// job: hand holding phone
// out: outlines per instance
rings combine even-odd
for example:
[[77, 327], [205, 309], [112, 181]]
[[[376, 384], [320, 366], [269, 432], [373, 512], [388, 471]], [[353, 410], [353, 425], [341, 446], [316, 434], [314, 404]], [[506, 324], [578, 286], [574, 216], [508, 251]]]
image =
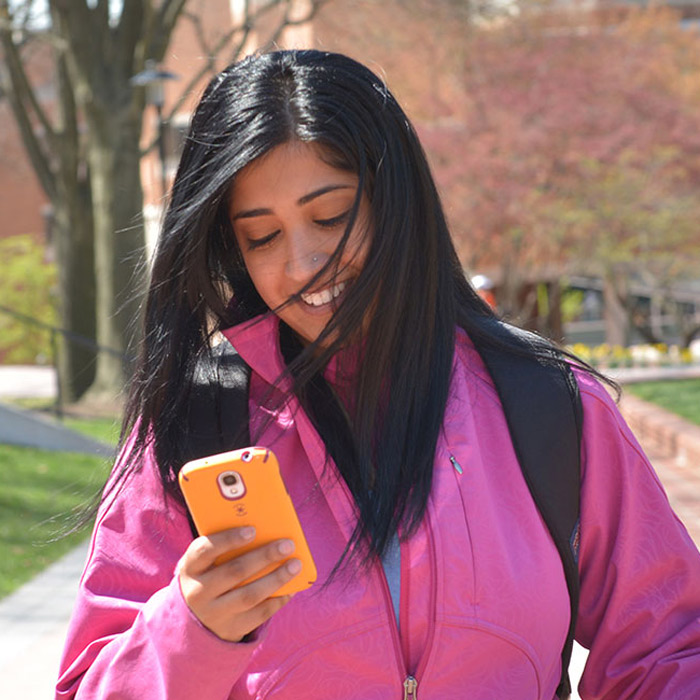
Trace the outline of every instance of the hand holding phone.
[[265, 448], [254, 447], [193, 461], [184, 466], [180, 474], [180, 484], [198, 530], [202, 536], [194, 540], [181, 560], [178, 573], [182, 593], [191, 610], [205, 626], [224, 640], [239, 641], [270, 617], [288, 601], [293, 593], [311, 585], [316, 578], [316, 569], [292, 504], [281, 477], [275, 455]]
[[[198, 532], [204, 536], [235, 527], [254, 526], [257, 532], [255, 540], [217, 558], [217, 564], [279, 539], [293, 540], [295, 555], [302, 563], [301, 573], [275, 594], [280, 596], [298, 592], [312, 585], [317, 575], [314, 563], [293, 505], [280, 474], [278, 462], [273, 452], [266, 447], [250, 447], [192, 461], [184, 465], [179, 475], [179, 482]], [[260, 578], [276, 566], [272, 563], [255, 576]]]
[[[223, 554], [247, 546], [255, 537], [254, 528], [233, 528], [194, 540], [180, 561], [177, 574], [181, 591], [189, 608], [202, 624], [224, 641], [238, 642], [265, 622], [291, 599], [291, 595], [279, 596], [278, 591], [301, 571], [301, 561], [289, 557], [293, 544], [290, 540], [278, 540], [216, 565], [216, 561]], [[275, 567], [271, 572], [244, 583], [271, 565]]]

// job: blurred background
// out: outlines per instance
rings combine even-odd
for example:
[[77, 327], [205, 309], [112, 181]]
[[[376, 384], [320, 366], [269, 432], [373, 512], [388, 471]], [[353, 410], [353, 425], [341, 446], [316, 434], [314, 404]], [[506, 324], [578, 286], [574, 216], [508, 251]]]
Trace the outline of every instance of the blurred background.
[[[124, 387], [137, 339], [139, 310], [152, 251], [192, 111], [209, 77], [229, 63], [261, 47], [312, 47], [350, 54], [383, 76], [415, 124], [435, 174], [464, 269], [482, 295], [509, 320], [551, 336], [630, 386], [630, 393], [652, 403], [622, 404], [697, 543], [700, 538], [700, 143], [700, 0], [675, 0], [668, 5], [619, 0], [0, 0], [0, 402], [0, 596], [7, 595], [85, 538], [85, 531], [54, 541], [71, 520], [66, 517], [100, 487], [117, 434]], [[671, 426], [659, 440], [658, 422]]]
[[687, 363], [700, 358], [692, 343], [700, 333], [700, 249], [698, 181], [700, 177], [700, 3], [688, 0], [667, 6], [621, 1], [473, 0], [223, 0], [50, 2], [1, 0], [0, 20], [2, 47], [0, 118], [0, 261], [0, 363], [52, 364], [57, 368], [61, 401], [71, 404], [81, 398], [112, 399], [123, 389], [147, 267], [194, 103], [212, 73], [258, 47], [315, 47], [352, 54], [384, 77], [414, 121], [432, 164], [464, 267], [484, 296], [511, 320], [573, 345], [593, 363], [622, 365], [650, 361]]

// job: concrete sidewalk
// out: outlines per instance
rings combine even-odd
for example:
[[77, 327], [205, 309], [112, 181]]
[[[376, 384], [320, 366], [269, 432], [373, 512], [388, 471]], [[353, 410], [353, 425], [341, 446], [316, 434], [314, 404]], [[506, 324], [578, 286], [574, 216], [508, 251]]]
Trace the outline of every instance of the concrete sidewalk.
[[105, 457], [112, 458], [114, 454], [114, 447], [85, 436], [64, 426], [60, 421], [6, 404], [0, 403], [0, 444], [6, 444], [31, 447], [54, 451], [94, 454]]
[[114, 448], [68, 428], [55, 418], [41, 413], [22, 409], [7, 403], [2, 403], [3, 399], [55, 399], [57, 388], [56, 373], [54, 367], [30, 366], [0, 365], [0, 444], [10, 444], [50, 450], [94, 454], [111, 458], [114, 453]]
[[88, 545], [86, 541], [20, 589], [0, 601], [0, 677], [2, 681], [2, 697], [15, 700], [49, 700], [53, 698], [61, 652], [78, 587], [79, 578], [86, 559]]
[[56, 397], [57, 391], [57, 383], [55, 367], [50, 366], [24, 365], [0, 365], [0, 398], [43, 398], [52, 399]]
[[[1, 696], [20, 700], [48, 700], [53, 697], [53, 689], [66, 630], [87, 550], [86, 542], [10, 596], [0, 601], [0, 676], [3, 680]], [[621, 409], [645, 449], [667, 490], [671, 504], [684, 522], [695, 542], [700, 546], [700, 429], [680, 420], [675, 416], [626, 394]], [[586, 660], [586, 651], [577, 646], [572, 661], [572, 679], [579, 678]], [[0, 387], [5, 378], [0, 370]], [[572, 700], [578, 700], [578, 695], [574, 693]], [[31, 381], [22, 385], [30, 387]]]

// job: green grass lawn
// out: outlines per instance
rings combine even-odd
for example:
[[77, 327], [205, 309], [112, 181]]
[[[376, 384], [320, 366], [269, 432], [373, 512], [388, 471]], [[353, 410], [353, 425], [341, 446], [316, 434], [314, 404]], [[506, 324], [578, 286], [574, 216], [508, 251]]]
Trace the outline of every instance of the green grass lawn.
[[108, 473], [109, 465], [105, 459], [89, 455], [56, 452], [5, 445], [0, 446], [0, 596], [6, 595], [67, 552], [88, 535], [89, 527], [67, 536], [62, 535], [75, 524], [77, 511], [88, 503], [100, 490]]
[[91, 418], [91, 419], [71, 417], [66, 416], [62, 421], [65, 426], [82, 433], [96, 440], [109, 444], [116, 445], [119, 437], [120, 427], [120, 419], [114, 418]]
[[625, 386], [626, 390], [642, 399], [656, 404], [679, 415], [689, 421], [700, 425], [700, 379], [684, 379], [630, 384]]
[[[79, 513], [101, 490], [111, 465], [108, 460], [97, 456], [41, 450], [0, 444], [0, 597], [8, 594], [73, 548], [89, 534], [90, 524], [69, 535], [64, 534], [76, 525]], [[119, 431], [119, 420], [110, 418], [84, 418], [66, 417], [63, 421], [66, 426], [109, 444], [116, 444]]]

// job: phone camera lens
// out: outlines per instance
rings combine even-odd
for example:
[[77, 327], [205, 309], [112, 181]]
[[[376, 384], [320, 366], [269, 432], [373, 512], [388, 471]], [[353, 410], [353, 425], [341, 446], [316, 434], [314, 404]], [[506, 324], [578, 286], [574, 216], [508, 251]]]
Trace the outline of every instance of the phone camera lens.
[[235, 475], [231, 474], [227, 474], [222, 479], [223, 483], [227, 486], [232, 486], [236, 484], [237, 482], [237, 478]]
[[242, 461], [246, 462], [250, 462], [252, 459], [253, 454], [249, 451], [245, 451], [241, 456]]

